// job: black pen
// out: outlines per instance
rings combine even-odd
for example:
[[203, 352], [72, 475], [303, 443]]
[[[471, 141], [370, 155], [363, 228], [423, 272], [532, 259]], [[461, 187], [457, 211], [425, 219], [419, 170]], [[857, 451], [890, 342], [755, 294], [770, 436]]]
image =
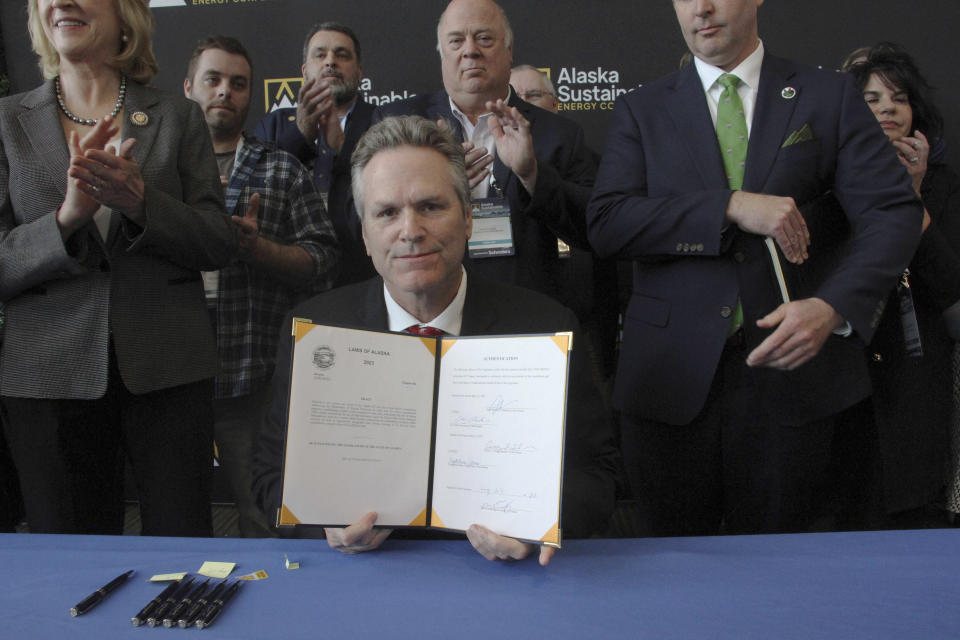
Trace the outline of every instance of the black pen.
[[195, 579], [191, 576], [181, 579], [178, 589], [171, 593], [161, 605], [148, 617], [147, 622], [148, 626], [153, 627], [160, 623], [165, 613], [175, 606], [182, 596], [186, 593], [189, 586]]
[[70, 609], [71, 616], [77, 616], [85, 613], [99, 603], [110, 593], [124, 583], [134, 572], [134, 570], [130, 570], [114, 579], [104, 586], [96, 591], [76, 605]]
[[180, 584], [180, 580], [172, 581], [169, 585], [168, 585], [138, 613], [131, 619], [133, 626], [139, 626], [147, 621], [148, 618], [159, 605], [170, 595], [175, 591]]
[[200, 615], [210, 601], [217, 597], [226, 585], [226, 580], [223, 580], [212, 588], [210, 592], [204, 595], [195, 601], [186, 612], [178, 621], [178, 628], [186, 628], [192, 624]]
[[210, 626], [218, 616], [226, 605], [239, 589], [242, 581], [238, 579], [229, 587], [219, 599], [213, 601], [207, 608], [201, 618], [196, 621], [196, 628], [201, 629]]
[[205, 590], [211, 578], [207, 578], [204, 582], [198, 584], [187, 594], [179, 602], [163, 619], [162, 625], [166, 628], [170, 628], [174, 626], [182, 615], [192, 603], [194, 599], [200, 596]]

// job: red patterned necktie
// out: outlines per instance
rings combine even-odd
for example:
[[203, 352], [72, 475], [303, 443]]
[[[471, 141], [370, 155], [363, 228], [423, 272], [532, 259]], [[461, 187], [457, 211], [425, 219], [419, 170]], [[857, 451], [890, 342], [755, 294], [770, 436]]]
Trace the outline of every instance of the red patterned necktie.
[[415, 324], [403, 330], [404, 332], [418, 335], [434, 337], [447, 335], [448, 334], [444, 331], [431, 326], [427, 326]]

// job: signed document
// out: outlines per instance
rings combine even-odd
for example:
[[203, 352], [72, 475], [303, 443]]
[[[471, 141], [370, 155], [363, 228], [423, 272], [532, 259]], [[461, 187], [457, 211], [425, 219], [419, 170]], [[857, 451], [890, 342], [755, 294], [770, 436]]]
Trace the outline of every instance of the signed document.
[[295, 320], [290, 396], [284, 462], [283, 498], [279, 524], [311, 524], [340, 525], [352, 523], [371, 510], [379, 512], [378, 524], [390, 526], [425, 524], [426, 495], [428, 491], [436, 351], [434, 340], [423, 341], [419, 337], [321, 326]]
[[502, 535], [559, 546], [562, 467], [570, 334], [483, 337], [440, 338], [323, 326], [294, 319], [294, 345], [283, 476], [283, 496], [278, 525], [345, 526], [376, 510], [378, 527], [427, 527], [460, 531], [479, 523]]

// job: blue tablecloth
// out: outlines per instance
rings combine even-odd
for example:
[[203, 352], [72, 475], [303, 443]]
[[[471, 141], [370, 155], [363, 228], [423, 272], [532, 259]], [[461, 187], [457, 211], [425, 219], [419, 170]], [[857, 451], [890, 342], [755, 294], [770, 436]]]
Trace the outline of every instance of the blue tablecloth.
[[[197, 570], [205, 560], [237, 562], [234, 576], [266, 569], [269, 579], [247, 583], [220, 620], [202, 632], [206, 638], [444, 638], [847, 638], [960, 638], [960, 530], [695, 538], [568, 541], [547, 568], [534, 562], [496, 563], [485, 561], [464, 541], [390, 541], [379, 551], [350, 557], [330, 550], [324, 541], [25, 535], [0, 535], [0, 562], [5, 580], [0, 592], [0, 638], [152, 638], [199, 632], [130, 626], [130, 618], [161, 589], [145, 581], [151, 574]], [[137, 569], [134, 578], [88, 614], [72, 619], [67, 610], [96, 588], [128, 569]], [[299, 570], [284, 569], [283, 553], [302, 564]]]

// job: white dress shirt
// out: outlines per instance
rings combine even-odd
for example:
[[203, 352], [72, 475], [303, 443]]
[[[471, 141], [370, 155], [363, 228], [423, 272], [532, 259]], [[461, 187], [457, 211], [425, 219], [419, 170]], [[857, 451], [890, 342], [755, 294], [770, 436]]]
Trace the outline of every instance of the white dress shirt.
[[719, 98], [723, 90], [722, 86], [717, 82], [718, 78], [725, 73], [736, 75], [741, 81], [737, 90], [743, 106], [749, 136], [752, 126], [752, 120], [757, 99], [764, 48], [761, 40], [756, 49], [734, 69], [729, 72], [707, 63], [698, 58], [694, 58], [694, 63], [703, 86], [714, 127], [716, 126]]
[[[452, 98], [448, 98], [452, 112], [462, 127], [464, 140], [474, 143], [475, 147], [485, 147], [490, 155], [495, 154], [495, 142], [492, 133], [489, 128], [489, 118], [494, 114], [490, 112], [479, 116], [475, 126], [469, 119], [455, 104]], [[490, 184], [493, 179], [492, 164], [489, 168], [491, 172], [489, 180], [485, 180], [476, 186], [471, 192], [471, 199], [488, 198]], [[513, 89], [508, 86], [508, 94], [503, 100], [508, 103]]]
[[403, 309], [391, 296], [385, 284], [383, 290], [388, 318], [389, 331], [402, 332], [412, 325], [428, 326], [435, 328], [453, 336], [459, 336], [461, 331], [464, 304], [467, 285], [467, 275], [465, 269], [461, 266], [461, 281], [456, 295], [447, 307], [435, 318], [427, 323], [423, 323]]

